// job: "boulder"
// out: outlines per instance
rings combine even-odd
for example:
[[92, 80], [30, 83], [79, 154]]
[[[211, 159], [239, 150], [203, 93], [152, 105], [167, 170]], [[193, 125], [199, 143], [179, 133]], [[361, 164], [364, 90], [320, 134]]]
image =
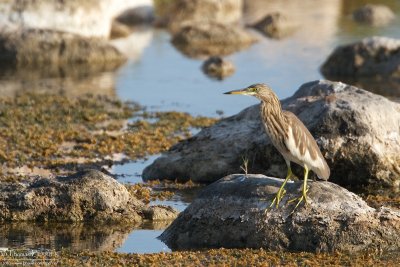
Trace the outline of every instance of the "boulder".
[[[178, 212], [168, 207], [156, 206], [158, 207], [148, 207], [141, 201], [137, 199], [129, 193], [125, 186], [119, 183], [113, 178], [95, 170], [90, 170], [77, 173], [68, 177], [46, 178], [38, 178], [29, 183], [0, 183], [0, 221], [77, 221], [116, 222], [140, 222], [144, 219], [170, 219], [177, 215]], [[157, 216], [144, 216], [156, 212]]]
[[231, 54], [248, 47], [252, 44], [257, 41], [256, 37], [251, 34], [244, 29], [238, 26], [233, 26], [212, 22], [204, 22], [206, 23], [193, 24], [187, 25], [183, 27], [173, 36], [172, 41], [173, 45], [179, 50], [186, 55], [192, 57], [218, 56]]
[[293, 33], [296, 29], [297, 25], [287, 17], [281, 13], [276, 12], [276, 13], [269, 14], [259, 21], [252, 26], [267, 36], [271, 38], [280, 39], [285, 37]]
[[395, 15], [392, 10], [388, 7], [384, 5], [380, 5], [368, 4], [356, 9], [353, 13], [353, 18], [356, 22], [368, 24], [375, 26], [380, 26], [385, 25], [394, 20], [395, 16]]
[[215, 78], [221, 80], [231, 75], [235, 72], [235, 67], [232, 62], [225, 59], [221, 57], [216, 56], [208, 58], [203, 64], [202, 67], [204, 73], [210, 77]]
[[84, 1], [44, 0], [39, 1], [35, 0], [13, 0], [11, 1], [3, 1], [0, 10], [0, 25], [12, 25], [20, 27], [29, 28], [48, 29], [72, 33], [87, 37], [108, 38], [111, 30], [111, 24], [114, 18], [126, 10], [142, 7], [151, 7], [153, 0], [137, 0], [133, 1], [119, 0], [88, 0]]
[[153, 7], [149, 6], [140, 6], [138, 7], [137, 7], [126, 10], [121, 14], [116, 17], [116, 21], [126, 25], [133, 26], [149, 24], [154, 21], [154, 12]]
[[177, 216], [177, 211], [173, 208], [169, 206], [159, 205], [157, 206], [152, 206], [147, 209], [143, 211], [144, 218], [153, 222], [158, 221], [172, 220], [176, 218]]
[[174, 32], [187, 23], [191, 23], [192, 24], [214, 22], [224, 24], [230, 24], [239, 22], [242, 16], [243, 4], [243, 0], [226, 0], [222, 1], [218, 0], [156, 0], [154, 4], [155, 5], [156, 21], [156, 25], [167, 27]]
[[321, 71], [325, 77], [331, 78], [340, 77], [371, 77], [375, 76], [394, 77], [400, 77], [400, 40], [383, 37], [371, 37], [351, 44], [340, 46], [334, 50], [332, 54], [328, 58], [321, 67]]
[[[283, 109], [289, 110], [296, 114], [308, 128], [315, 138], [331, 170], [330, 181], [345, 185], [357, 185], [371, 183], [377, 183], [398, 186], [400, 181], [400, 104], [358, 88], [338, 82], [320, 80], [307, 83], [301, 86], [293, 96], [282, 101]], [[197, 182], [212, 182], [228, 174], [240, 172], [244, 161], [248, 159], [248, 171], [252, 173], [261, 173], [278, 177], [285, 177], [287, 168], [283, 158], [273, 146], [265, 133], [260, 116], [259, 105], [255, 105], [245, 109], [238, 114], [221, 120], [214, 125], [201, 131], [196, 135], [175, 145], [144, 169], [143, 176], [144, 180], [159, 179], [166, 179], [191, 180]], [[297, 176], [302, 177], [302, 173], [300, 169]]]
[[279, 208], [272, 208], [268, 209], [275, 194], [283, 180], [250, 174], [246, 176], [242, 175], [231, 175], [219, 180], [205, 188], [197, 197], [160, 236], [161, 240], [174, 250], [179, 250], [209, 248], [263, 248], [268, 250], [287, 251], [331, 252], [335, 251], [356, 252], [368, 249], [395, 250], [400, 249], [400, 211], [383, 207], [376, 209], [370, 207], [358, 196], [335, 184], [328, 182], [309, 182], [308, 205], [300, 204], [298, 208], [293, 210], [296, 202], [288, 204], [288, 199], [297, 197], [301, 194], [302, 182], [288, 183], [285, 187], [287, 191]]
[[126, 59], [118, 50], [104, 41], [97, 38], [88, 38], [69, 33], [55, 31], [51, 30], [29, 29], [21, 29], [16, 31], [4, 30], [0, 32], [0, 59], [2, 67], [9, 67], [45, 66], [46, 69], [50, 66], [60, 66], [72, 64], [76, 67], [80, 65], [96, 65], [96, 69], [102, 66], [107, 69], [109, 64], [115, 68], [124, 63]]

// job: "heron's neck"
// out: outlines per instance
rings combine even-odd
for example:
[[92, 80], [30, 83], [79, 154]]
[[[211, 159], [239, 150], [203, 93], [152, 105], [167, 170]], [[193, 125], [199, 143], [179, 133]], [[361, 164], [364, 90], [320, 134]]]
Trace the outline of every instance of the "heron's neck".
[[274, 99], [269, 101], [265, 101], [261, 99], [261, 115], [267, 119], [272, 117], [276, 119], [278, 121], [284, 122], [285, 121], [285, 117], [284, 117], [279, 99]]

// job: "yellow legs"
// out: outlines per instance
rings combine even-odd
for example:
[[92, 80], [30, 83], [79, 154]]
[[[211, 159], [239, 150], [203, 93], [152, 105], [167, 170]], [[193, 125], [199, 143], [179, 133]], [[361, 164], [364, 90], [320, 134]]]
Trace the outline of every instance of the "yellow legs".
[[[307, 206], [307, 194], [308, 190], [307, 186], [307, 182], [309, 170], [307, 166], [305, 164], [304, 169], [304, 179], [302, 191], [302, 196], [289, 200], [288, 203], [289, 203], [293, 202], [297, 200], [298, 201], [295, 207], [292, 212], [292, 214], [304, 199], [304, 201]], [[279, 204], [286, 192], [287, 191], [283, 188], [292, 175], [291, 166], [290, 168], [290, 163], [288, 163], [288, 172], [286, 177], [284, 181], [278, 191], [275, 197], [267, 210], [272, 207], [276, 202], [276, 208], [278, 208]]]
[[286, 192], [286, 191], [284, 188], [285, 185], [289, 179], [291, 177], [292, 173], [290, 165], [290, 162], [286, 162], [288, 167], [288, 170], [287, 175], [284, 181], [278, 191], [275, 197], [269, 207], [270, 209], [274, 204], [276, 201], [276, 208], [278, 208], [279, 204]]
[[292, 214], [295, 210], [303, 200], [305, 201], [305, 205], [307, 205], [307, 198], [306, 193], [308, 192], [307, 185], [308, 172], [309, 172], [308, 168], [305, 164], [304, 169], [304, 179], [302, 192], [302, 196], [298, 198], [293, 199], [288, 201], [288, 203], [298, 200], [298, 201], [295, 207], [292, 212]]

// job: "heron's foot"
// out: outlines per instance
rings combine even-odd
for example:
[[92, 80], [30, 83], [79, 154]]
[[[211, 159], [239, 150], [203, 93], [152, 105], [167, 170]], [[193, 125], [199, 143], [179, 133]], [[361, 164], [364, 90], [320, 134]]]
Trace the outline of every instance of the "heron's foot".
[[304, 201], [306, 207], [308, 204], [306, 192], [307, 194], [308, 190], [309, 189], [307, 189], [303, 191], [302, 196], [300, 196], [300, 197], [289, 200], [288, 203], [291, 203], [297, 201], [297, 203], [294, 208], [292, 212], [293, 213], [300, 204], [300, 203]]
[[283, 198], [286, 193], [286, 191], [282, 186], [278, 191], [275, 197], [272, 201], [268, 209], [267, 210], [271, 208], [276, 204], [276, 208], [280, 207], [279, 206], [279, 204]]

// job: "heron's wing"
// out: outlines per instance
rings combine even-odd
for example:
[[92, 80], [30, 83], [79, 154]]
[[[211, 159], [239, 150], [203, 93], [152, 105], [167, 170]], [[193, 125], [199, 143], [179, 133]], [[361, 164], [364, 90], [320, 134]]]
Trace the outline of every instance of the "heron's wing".
[[309, 131], [302, 122], [298, 119], [296, 115], [288, 111], [283, 111], [285, 117], [286, 117], [289, 124], [289, 138], [287, 138], [286, 145], [290, 152], [300, 163], [307, 164], [308, 167], [318, 175], [320, 179], [327, 180], [330, 175], [330, 169], [321, 153], [319, 148], [315, 140]]

